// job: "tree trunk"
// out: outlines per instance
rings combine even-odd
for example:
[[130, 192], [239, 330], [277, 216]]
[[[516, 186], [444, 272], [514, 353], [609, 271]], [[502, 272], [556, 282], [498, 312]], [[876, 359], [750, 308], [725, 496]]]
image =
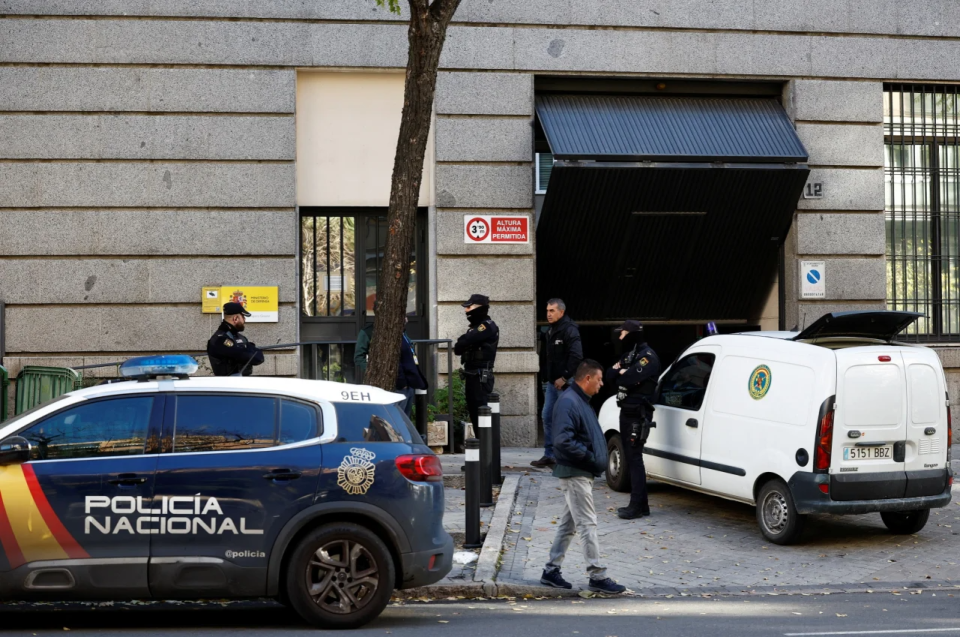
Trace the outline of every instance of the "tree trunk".
[[408, 34], [409, 49], [404, 92], [404, 103], [392, 177], [391, 192], [387, 219], [388, 227], [383, 264], [378, 283], [374, 327], [365, 382], [387, 390], [395, 389], [402, 334], [404, 327], [410, 269], [410, 256], [414, 248], [417, 211], [427, 139], [429, 134], [439, 61], [449, 23], [461, 0], [408, 0], [411, 12]]

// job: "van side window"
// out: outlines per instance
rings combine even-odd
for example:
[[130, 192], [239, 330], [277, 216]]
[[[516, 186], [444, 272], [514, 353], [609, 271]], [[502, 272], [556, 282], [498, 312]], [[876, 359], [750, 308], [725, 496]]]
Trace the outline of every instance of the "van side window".
[[687, 356], [677, 362], [663, 379], [661, 383], [657, 404], [695, 411], [701, 408], [716, 355], [707, 353], [699, 353]]

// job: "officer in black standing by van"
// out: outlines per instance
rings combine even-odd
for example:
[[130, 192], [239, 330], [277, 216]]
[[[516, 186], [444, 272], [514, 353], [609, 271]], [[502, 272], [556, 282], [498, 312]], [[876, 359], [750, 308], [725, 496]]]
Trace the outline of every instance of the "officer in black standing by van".
[[643, 447], [648, 437], [653, 415], [653, 400], [661, 370], [659, 358], [646, 342], [640, 321], [627, 320], [619, 328], [623, 354], [618, 362], [606, 372], [605, 382], [618, 387], [617, 403], [620, 408], [619, 427], [625, 456], [622, 460], [621, 471], [628, 471], [630, 477], [631, 497], [629, 505], [618, 509], [618, 516], [623, 519], [639, 518], [650, 514], [643, 456]]
[[461, 357], [462, 369], [461, 373], [465, 383], [465, 396], [472, 424], [476, 428], [478, 424], [478, 408], [487, 404], [489, 394], [493, 391], [494, 383], [493, 371], [499, 340], [499, 328], [489, 316], [489, 297], [479, 294], [473, 294], [463, 305], [470, 328], [456, 341], [453, 352]]

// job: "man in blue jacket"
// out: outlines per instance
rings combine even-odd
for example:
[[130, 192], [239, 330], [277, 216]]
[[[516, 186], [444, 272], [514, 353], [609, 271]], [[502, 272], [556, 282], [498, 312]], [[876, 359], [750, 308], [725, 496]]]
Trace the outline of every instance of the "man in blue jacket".
[[569, 589], [573, 586], [562, 578], [560, 567], [571, 542], [578, 531], [589, 577], [589, 590], [602, 593], [619, 594], [627, 589], [606, 576], [606, 568], [600, 564], [600, 553], [597, 529], [597, 520], [592, 491], [594, 478], [602, 475], [607, 466], [606, 440], [590, 401], [603, 385], [603, 367], [595, 361], [586, 358], [578, 365], [572, 386], [558, 398], [553, 413], [553, 446], [556, 462], [552, 474], [558, 478], [565, 499], [560, 521], [547, 563], [542, 574], [541, 583], [552, 587]]

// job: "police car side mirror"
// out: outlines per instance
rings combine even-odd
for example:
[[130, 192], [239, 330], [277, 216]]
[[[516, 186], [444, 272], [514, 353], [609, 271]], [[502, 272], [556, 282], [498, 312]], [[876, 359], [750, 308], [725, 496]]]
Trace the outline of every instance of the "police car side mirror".
[[0, 444], [0, 466], [16, 464], [20, 464], [29, 461], [31, 446], [28, 440], [20, 436], [13, 436], [3, 440]]

